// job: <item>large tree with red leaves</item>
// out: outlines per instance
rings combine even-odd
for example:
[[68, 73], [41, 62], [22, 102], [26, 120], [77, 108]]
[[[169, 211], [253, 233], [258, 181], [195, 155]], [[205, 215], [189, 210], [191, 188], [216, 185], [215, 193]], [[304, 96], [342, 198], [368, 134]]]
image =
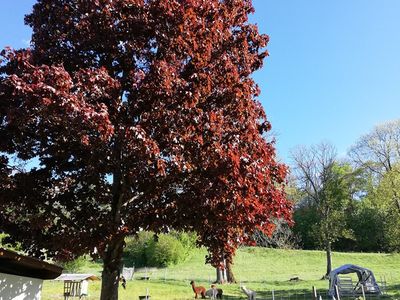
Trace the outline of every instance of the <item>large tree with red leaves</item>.
[[85, 253], [98, 254], [104, 260], [101, 299], [117, 299], [119, 271], [125, 236], [134, 234], [143, 228], [160, 232], [171, 228], [194, 230], [199, 234], [199, 243], [209, 249], [208, 261], [216, 266], [225, 259], [230, 263], [236, 248], [256, 230], [272, 231], [271, 219], [278, 217], [290, 219], [290, 204], [286, 201], [282, 186], [286, 175], [286, 167], [276, 162], [273, 143], [267, 141], [266, 136], [270, 126], [257, 98], [259, 91], [250, 74], [262, 66], [268, 37], [258, 33], [256, 26], [248, 22], [248, 15], [254, 10], [249, 0], [40, 0], [25, 21], [33, 28], [32, 47], [28, 49], [3, 51], [0, 67], [0, 210], [0, 230], [7, 233], [33, 255], [43, 256], [43, 248], [48, 256], [69, 259]]

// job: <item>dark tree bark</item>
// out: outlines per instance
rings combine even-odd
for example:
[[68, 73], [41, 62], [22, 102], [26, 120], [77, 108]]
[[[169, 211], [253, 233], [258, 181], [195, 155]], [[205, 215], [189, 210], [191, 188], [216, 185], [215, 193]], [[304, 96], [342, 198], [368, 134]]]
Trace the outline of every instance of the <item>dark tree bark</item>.
[[227, 275], [227, 282], [230, 283], [237, 283], [237, 282], [232, 269], [232, 264], [229, 262], [228, 261], [226, 265]]
[[119, 238], [109, 244], [105, 252], [103, 263], [101, 294], [100, 300], [118, 300], [118, 288], [119, 284], [120, 272], [122, 257], [124, 242], [123, 238]]
[[326, 244], [326, 256], [327, 264], [326, 274], [324, 275], [324, 279], [329, 279], [329, 275], [332, 269], [332, 255], [331, 246], [331, 242], [327, 241]]

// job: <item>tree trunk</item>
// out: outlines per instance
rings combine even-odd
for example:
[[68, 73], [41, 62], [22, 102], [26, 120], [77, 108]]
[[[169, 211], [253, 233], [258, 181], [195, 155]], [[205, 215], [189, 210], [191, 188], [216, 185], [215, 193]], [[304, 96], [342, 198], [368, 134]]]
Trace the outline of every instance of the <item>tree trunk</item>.
[[[103, 261], [102, 282], [100, 300], [118, 300], [118, 290], [122, 260], [123, 249], [124, 245], [124, 235], [114, 235], [107, 245], [103, 257]], [[118, 232], [121, 221], [121, 208], [125, 185], [124, 187], [123, 176], [121, 172], [122, 167], [117, 167], [113, 174], [112, 192], [113, 196], [111, 211], [114, 232]], [[121, 154], [121, 148], [117, 137], [114, 148], [114, 157], [116, 162], [120, 162]]]
[[216, 283], [220, 284], [229, 283], [236, 283], [236, 280], [234, 275], [233, 272], [231, 263], [224, 261], [224, 263], [223, 265], [227, 267], [223, 268], [216, 268], [216, 272], [217, 278], [215, 282]]
[[326, 253], [327, 265], [327, 269], [326, 273], [324, 277], [324, 279], [329, 279], [329, 275], [332, 269], [332, 265], [331, 250], [331, 242], [327, 241], [326, 244]]
[[217, 269], [216, 267], [216, 274], [217, 278], [215, 282], [215, 283], [219, 284], [223, 284], [224, 283], [226, 278], [224, 276], [224, 271], [223, 269], [218, 267]]
[[119, 238], [114, 240], [113, 239], [107, 247], [103, 260], [102, 282], [101, 289], [101, 293], [100, 300], [118, 300], [118, 290], [120, 274], [120, 270], [122, 261], [122, 255], [123, 251], [124, 241], [123, 237]]
[[227, 275], [227, 282], [230, 283], [237, 283], [237, 282], [233, 273], [232, 266], [233, 265], [229, 262], [228, 261], [226, 265]]

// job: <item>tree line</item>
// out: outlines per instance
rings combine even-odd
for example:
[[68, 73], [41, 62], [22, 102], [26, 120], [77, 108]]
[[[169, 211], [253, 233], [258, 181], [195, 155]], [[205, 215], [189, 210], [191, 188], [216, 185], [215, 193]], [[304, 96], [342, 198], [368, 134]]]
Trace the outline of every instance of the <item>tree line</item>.
[[288, 194], [295, 203], [293, 218], [295, 222], [292, 233], [297, 237], [298, 245], [304, 249], [325, 249], [327, 254], [327, 276], [331, 269], [331, 250], [346, 251], [387, 252], [400, 250], [400, 121], [396, 120], [377, 126], [369, 133], [361, 137], [350, 149], [345, 158], [339, 158], [335, 147], [328, 143], [322, 143], [308, 147], [298, 147], [292, 151], [292, 177], [289, 184]]

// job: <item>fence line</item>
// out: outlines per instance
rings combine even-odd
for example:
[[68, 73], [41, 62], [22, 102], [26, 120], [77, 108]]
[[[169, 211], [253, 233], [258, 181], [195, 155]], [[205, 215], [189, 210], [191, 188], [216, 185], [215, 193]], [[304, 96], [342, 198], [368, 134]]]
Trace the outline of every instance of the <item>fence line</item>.
[[[328, 290], [318, 290], [312, 287], [310, 287], [309, 291], [303, 290], [294, 290], [290, 291], [286, 290], [271, 290], [267, 289], [263, 290], [257, 290], [257, 300], [333, 300], [334, 298], [328, 295]], [[212, 280], [216, 277], [214, 273], [208, 275], [208, 279], [202, 278], [183, 278], [186, 276], [175, 276], [175, 272], [170, 272], [166, 269], [148, 268], [142, 268], [140, 269], [136, 269], [133, 276], [132, 280], [139, 280], [145, 277], [150, 280], [171, 281], [171, 280], [182, 281], [187, 281], [196, 280], [204, 282], [212, 283]], [[341, 296], [340, 299], [334, 299], [337, 300], [347, 300], [362, 299], [366, 300], [391, 299], [393, 298], [387, 295], [387, 289], [388, 285], [386, 279], [386, 275], [380, 277], [380, 282], [378, 282], [383, 293], [382, 295], [364, 294], [358, 295], [358, 299], [356, 296]], [[243, 293], [240, 297], [234, 296], [224, 295], [222, 299], [229, 300], [245, 299], [246, 297]], [[184, 300], [191, 299], [193, 298], [177, 298], [173, 300]]]

